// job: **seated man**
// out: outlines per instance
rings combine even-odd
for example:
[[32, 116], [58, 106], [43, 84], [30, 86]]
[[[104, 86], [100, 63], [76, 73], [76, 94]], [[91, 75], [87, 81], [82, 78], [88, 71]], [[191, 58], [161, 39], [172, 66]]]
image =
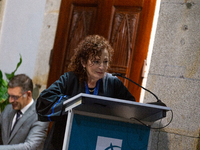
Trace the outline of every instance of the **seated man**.
[[10, 150], [14, 149], [25, 150], [25, 149], [30, 150], [28, 149], [35, 150], [39, 150], [43, 149], [43, 145], [47, 135], [48, 123], [38, 121], [37, 112], [36, 114], [35, 106], [35, 102], [32, 97], [33, 88], [33, 84], [31, 79], [27, 76], [24, 74], [20, 74], [15, 76], [9, 81], [8, 86], [9, 103], [12, 103], [6, 106], [4, 110], [0, 115], [0, 150]]

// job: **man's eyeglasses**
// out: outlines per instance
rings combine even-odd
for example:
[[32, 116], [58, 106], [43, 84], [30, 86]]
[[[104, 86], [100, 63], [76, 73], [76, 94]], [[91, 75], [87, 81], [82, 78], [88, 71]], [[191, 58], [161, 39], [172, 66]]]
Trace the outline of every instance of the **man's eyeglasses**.
[[8, 93], [8, 98], [12, 98], [11, 99], [16, 101], [17, 100], [25, 94], [25, 93], [20, 96], [12, 95], [10, 95]]

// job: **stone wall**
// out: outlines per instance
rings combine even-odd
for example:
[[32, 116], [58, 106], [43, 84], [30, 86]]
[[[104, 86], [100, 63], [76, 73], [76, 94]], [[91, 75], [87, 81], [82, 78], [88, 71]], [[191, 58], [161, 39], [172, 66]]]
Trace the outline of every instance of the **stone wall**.
[[[153, 50], [149, 72], [147, 80], [147, 89], [152, 91], [169, 107], [173, 110], [173, 120], [171, 124], [165, 128], [161, 129], [152, 129], [150, 143], [151, 141], [151, 150], [200, 150], [200, 76], [200, 5], [200, 1], [198, 0], [189, 1], [179, 0], [162, 0], [161, 3], [157, 28]], [[170, 120], [171, 116], [171, 112], [168, 112], [166, 118], [155, 123], [154, 127], [158, 128], [167, 124]], [[147, 93], [146, 93], [144, 102], [156, 101], [154, 97]]]
[[34, 70], [33, 82], [37, 84], [39, 88], [39, 92], [46, 88], [48, 78], [49, 70], [49, 62], [51, 51], [53, 48], [54, 42], [57, 26], [57, 24], [59, 13], [60, 4], [61, 0], [47, 0], [46, 3], [45, 11], [42, 29], [39, 46], [38, 50], [38, 54], [36, 60], [36, 64]]
[[3, 0], [0, 0], [0, 31], [1, 33], [1, 29], [3, 18], [4, 12], [6, 0], [2, 1]]

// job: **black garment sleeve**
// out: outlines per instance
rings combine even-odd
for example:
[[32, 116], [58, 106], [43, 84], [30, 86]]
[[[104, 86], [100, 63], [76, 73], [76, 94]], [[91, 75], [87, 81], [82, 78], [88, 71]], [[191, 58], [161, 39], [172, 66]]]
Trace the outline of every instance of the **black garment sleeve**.
[[56, 81], [47, 89], [41, 92], [41, 93], [38, 99], [37, 98], [36, 108], [38, 115], [38, 119], [41, 121], [51, 121], [60, 120], [62, 117], [63, 106], [63, 102], [69, 98], [70, 96], [67, 95], [67, 90], [68, 86], [67, 85], [69, 79], [69, 75], [70, 74], [66, 73], [63, 75]]

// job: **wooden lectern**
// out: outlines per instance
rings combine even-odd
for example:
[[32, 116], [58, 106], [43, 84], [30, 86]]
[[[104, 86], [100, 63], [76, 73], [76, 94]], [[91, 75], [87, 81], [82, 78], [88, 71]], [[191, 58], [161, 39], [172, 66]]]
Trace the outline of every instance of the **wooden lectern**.
[[81, 93], [67, 100], [63, 103], [65, 107], [65, 111], [68, 115], [65, 134], [63, 144], [63, 150], [124, 150], [139, 149], [143, 150], [147, 149], [149, 137], [150, 129], [149, 127], [142, 125], [136, 120], [139, 120], [144, 123], [150, 125], [156, 121], [165, 117], [167, 111], [172, 110], [168, 107], [160, 106], [156, 105], [140, 103], [131, 101], [95, 95]]

